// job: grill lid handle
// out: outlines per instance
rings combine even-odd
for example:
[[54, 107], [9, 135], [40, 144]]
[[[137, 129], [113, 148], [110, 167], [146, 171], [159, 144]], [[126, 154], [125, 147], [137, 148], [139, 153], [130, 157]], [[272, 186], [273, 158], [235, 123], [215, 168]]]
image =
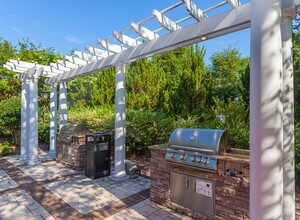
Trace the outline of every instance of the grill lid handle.
[[189, 138], [190, 141], [195, 141], [196, 140], [196, 136], [195, 135], [191, 135]]

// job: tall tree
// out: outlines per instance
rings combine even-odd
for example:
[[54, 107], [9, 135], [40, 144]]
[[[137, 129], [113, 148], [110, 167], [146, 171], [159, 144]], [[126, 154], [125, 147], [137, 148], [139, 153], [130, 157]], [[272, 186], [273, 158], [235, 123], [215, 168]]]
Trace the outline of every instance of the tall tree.
[[99, 106], [112, 105], [114, 104], [115, 90], [115, 68], [112, 68], [93, 74], [95, 76], [95, 80], [92, 82], [91, 101], [91, 105], [94, 106]]
[[0, 38], [0, 102], [2, 101], [10, 98], [17, 95], [19, 93], [20, 85], [19, 81], [15, 77], [17, 73], [10, 71], [5, 68], [3, 68], [3, 64], [4, 64], [11, 59], [17, 58], [16, 57], [16, 53], [17, 49], [11, 43], [6, 40], [2, 38]]
[[211, 66], [210, 68], [212, 73], [213, 79], [213, 94], [219, 98], [226, 101], [228, 99], [233, 100], [240, 97], [239, 88], [241, 87], [240, 76], [242, 72], [244, 72], [249, 62], [247, 57], [245, 58], [241, 57], [241, 55], [238, 49], [231, 46], [228, 48], [214, 54], [210, 58], [211, 62]]

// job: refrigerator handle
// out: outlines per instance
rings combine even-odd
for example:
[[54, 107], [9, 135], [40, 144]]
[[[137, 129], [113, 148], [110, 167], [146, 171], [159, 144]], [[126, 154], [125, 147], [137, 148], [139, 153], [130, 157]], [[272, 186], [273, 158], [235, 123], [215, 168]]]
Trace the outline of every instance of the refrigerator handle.
[[187, 177], [185, 181], [185, 187], [187, 191], [189, 187], [189, 179]]

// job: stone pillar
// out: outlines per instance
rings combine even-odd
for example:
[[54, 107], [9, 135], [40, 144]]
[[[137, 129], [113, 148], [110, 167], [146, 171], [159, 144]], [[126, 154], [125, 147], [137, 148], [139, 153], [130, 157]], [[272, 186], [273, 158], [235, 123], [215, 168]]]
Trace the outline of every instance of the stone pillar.
[[57, 129], [57, 85], [55, 84], [53, 85], [51, 85], [50, 92], [50, 135], [49, 139], [50, 145], [49, 154], [57, 155], [56, 154], [56, 147]]
[[283, 219], [287, 219], [291, 220], [295, 219], [295, 173], [294, 150], [294, 93], [293, 70], [292, 47], [292, 19], [286, 16], [283, 16], [281, 22], [282, 43], [283, 59]]
[[21, 131], [20, 156], [20, 160], [26, 161], [28, 158], [28, 135], [27, 137], [28, 132], [27, 132], [29, 128], [28, 124], [29, 110], [28, 112], [29, 94], [29, 80], [25, 79], [23, 81], [22, 79], [21, 104]]
[[61, 84], [60, 82], [60, 90], [59, 101], [60, 117], [60, 129], [63, 125], [67, 124], [67, 86], [66, 82], [62, 82]]
[[126, 140], [126, 116], [125, 112], [126, 108], [125, 93], [125, 64], [122, 63], [116, 66], [116, 71], [115, 104], [115, 151], [114, 158], [115, 164], [113, 177], [116, 179], [121, 179], [126, 178], [125, 165], [125, 152], [126, 144], [125, 146]]
[[256, 220], [275, 219], [283, 219], [283, 168], [282, 164], [283, 150], [283, 128], [282, 117], [283, 113], [282, 92], [282, 74], [283, 70], [282, 63], [281, 18], [281, 0], [269, 0], [265, 1], [257, 0], [252, 0], [251, 35], [251, 64], [250, 87], [250, 219]]
[[29, 117], [26, 126], [26, 128], [28, 124], [28, 135], [27, 133], [28, 141], [29, 153], [28, 164], [35, 164], [40, 162], [38, 159], [38, 76], [34, 75], [30, 77], [29, 82], [29, 106], [28, 104], [29, 112]]

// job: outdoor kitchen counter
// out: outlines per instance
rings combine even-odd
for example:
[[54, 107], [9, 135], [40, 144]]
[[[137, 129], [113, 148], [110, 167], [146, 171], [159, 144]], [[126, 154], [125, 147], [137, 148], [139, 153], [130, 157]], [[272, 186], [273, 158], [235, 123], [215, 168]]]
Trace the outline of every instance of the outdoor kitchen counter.
[[[148, 146], [151, 152], [151, 161], [150, 166], [151, 178], [150, 199], [155, 202], [172, 209], [177, 212], [188, 215], [194, 219], [212, 219], [221, 220], [242, 219], [240, 220], [249, 219], [249, 186], [250, 174], [249, 169], [250, 161], [246, 151], [237, 149], [234, 149], [228, 153], [222, 155], [218, 155], [218, 162], [216, 172], [208, 172], [203, 170], [185, 166], [180, 166], [179, 164], [169, 163], [165, 158], [169, 144], [165, 144]], [[215, 216], [208, 216], [202, 213], [196, 212], [186, 207], [177, 204], [171, 201], [171, 177], [172, 173], [178, 173], [195, 178], [204, 179], [215, 182]]]

